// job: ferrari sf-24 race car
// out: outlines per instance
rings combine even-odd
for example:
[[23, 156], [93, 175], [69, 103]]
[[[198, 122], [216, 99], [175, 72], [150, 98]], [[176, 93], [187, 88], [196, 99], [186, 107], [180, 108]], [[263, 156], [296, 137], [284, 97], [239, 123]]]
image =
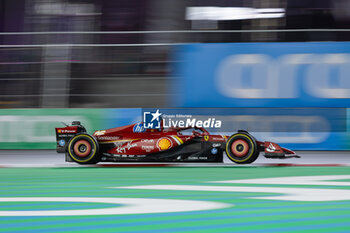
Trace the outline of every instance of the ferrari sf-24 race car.
[[236, 133], [230, 136], [210, 134], [206, 129], [199, 127], [194, 127], [182, 128], [176, 127], [156, 129], [145, 129], [142, 123], [135, 124], [104, 130], [95, 131], [93, 135], [88, 134], [84, 126], [76, 121], [71, 124], [61, 128], [56, 128], [57, 148], [57, 153], [65, 153], [67, 162], [76, 162], [80, 164], [94, 164], [100, 162], [210, 162], [223, 162], [224, 158], [224, 151], [231, 161], [240, 164], [245, 164], [254, 162], [258, 157], [260, 152], [264, 152], [265, 158], [277, 158], [281, 159], [294, 157], [298, 157], [294, 151], [282, 147], [275, 143], [258, 141], [250, 134], [246, 131], [240, 130]]

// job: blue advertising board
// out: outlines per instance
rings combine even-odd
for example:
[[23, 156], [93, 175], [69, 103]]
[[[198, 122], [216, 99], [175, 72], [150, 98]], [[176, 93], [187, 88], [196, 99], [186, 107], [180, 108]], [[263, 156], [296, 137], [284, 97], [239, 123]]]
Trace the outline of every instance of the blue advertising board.
[[304, 43], [229, 43], [207, 44], [191, 44], [179, 46], [175, 50], [175, 56], [178, 63], [175, 68], [175, 77], [172, 87], [176, 96], [171, 99], [173, 106], [178, 107], [350, 107], [350, 48], [350, 42], [308, 42]]
[[[248, 110], [244, 120], [251, 119], [245, 128], [250, 128], [267, 124], [261, 123], [263, 119], [268, 119], [276, 126], [284, 128], [292, 127], [296, 132], [280, 132], [272, 130], [265, 132], [261, 131], [257, 132], [257, 137], [267, 138], [281, 143], [291, 148], [305, 150], [345, 150], [350, 148], [349, 114], [342, 110], [330, 108], [350, 108], [350, 42], [308, 42], [304, 43], [231, 43], [191, 44], [179, 46], [174, 51], [175, 60], [179, 61], [174, 68], [173, 96], [171, 100], [174, 107], [197, 108], [287, 108], [306, 108], [300, 111], [288, 113], [284, 116], [274, 111], [267, 111], [267, 114], [254, 110]], [[318, 122], [331, 126], [329, 130], [313, 131], [303, 131], [295, 128], [296, 120], [304, 126], [308, 122], [316, 122], [316, 127], [320, 126]], [[321, 110], [314, 111], [310, 107], [329, 108], [327, 114]], [[346, 119], [347, 130], [334, 130], [335, 125], [344, 129], [344, 119]], [[334, 117], [340, 110], [339, 121], [333, 121], [338, 117]], [[236, 117], [235, 124], [242, 118]]]

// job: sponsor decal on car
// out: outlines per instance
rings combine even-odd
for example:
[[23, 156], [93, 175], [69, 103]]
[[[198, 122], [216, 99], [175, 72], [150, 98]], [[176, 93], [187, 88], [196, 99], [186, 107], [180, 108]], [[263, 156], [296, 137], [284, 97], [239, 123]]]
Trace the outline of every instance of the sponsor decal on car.
[[160, 150], [166, 150], [172, 147], [172, 143], [171, 140], [170, 140], [167, 138], [163, 138], [165, 137], [161, 138], [157, 141], [157, 146], [159, 149]]
[[126, 153], [126, 151], [130, 150], [132, 148], [137, 146], [137, 144], [136, 143], [132, 144], [133, 143], [129, 142], [125, 145], [122, 145], [117, 147], [116, 149], [117, 153]]
[[137, 123], [139, 124], [135, 124], [135, 126], [133, 128], [133, 132], [140, 133], [147, 131], [146, 130], [143, 124], [141, 123]]
[[62, 148], [65, 144], [66, 143], [65, 140], [61, 139], [58, 143]]
[[144, 143], [154, 143], [154, 139], [142, 139], [141, 142]]
[[215, 155], [216, 154], [218, 153], [218, 149], [214, 147], [214, 148], [211, 149], [211, 153]]
[[276, 150], [276, 149], [271, 142], [268, 147], [266, 149], [267, 152], [275, 152]]
[[60, 133], [75, 133], [78, 131], [76, 130], [61, 129], [58, 129], [57, 132]]
[[205, 157], [201, 156], [203, 157], [193, 156], [188, 157], [189, 160], [207, 160], [208, 158], [209, 157]]
[[227, 140], [223, 137], [217, 136], [212, 136], [211, 140], [214, 141], [225, 141]]
[[97, 131], [93, 134], [96, 136], [100, 136], [105, 134], [106, 132], [106, 130], [101, 130]]
[[120, 137], [118, 136], [102, 136], [97, 138], [99, 139], [97, 140], [108, 141], [114, 141], [120, 139]]
[[144, 151], [149, 152], [153, 150], [154, 150], [154, 146], [152, 145], [143, 145], [142, 148], [142, 150], [146, 150]]

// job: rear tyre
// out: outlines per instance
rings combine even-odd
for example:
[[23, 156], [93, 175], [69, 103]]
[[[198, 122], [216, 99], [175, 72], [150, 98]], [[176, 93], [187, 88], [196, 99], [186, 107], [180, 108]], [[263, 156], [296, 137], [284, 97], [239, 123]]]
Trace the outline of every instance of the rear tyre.
[[259, 153], [255, 139], [249, 134], [244, 132], [238, 132], [240, 133], [233, 134], [228, 140], [226, 144], [226, 153], [229, 159], [234, 162], [238, 164], [246, 164], [254, 162], [258, 157]]
[[86, 134], [79, 134], [70, 139], [68, 143], [67, 149], [67, 153], [70, 158], [74, 161], [80, 164], [95, 164], [100, 161], [98, 160], [100, 159], [98, 142], [97, 142], [95, 138], [90, 135]]

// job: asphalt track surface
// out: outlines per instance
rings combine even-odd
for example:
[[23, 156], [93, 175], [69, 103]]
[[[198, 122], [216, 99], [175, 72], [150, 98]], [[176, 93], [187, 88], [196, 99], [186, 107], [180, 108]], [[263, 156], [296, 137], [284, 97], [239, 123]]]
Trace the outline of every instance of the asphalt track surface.
[[[0, 166], [4, 167], [64, 167], [81, 166], [75, 163], [66, 163], [64, 160], [64, 154], [59, 154], [54, 150], [0, 150]], [[260, 156], [252, 165], [242, 165], [245, 166], [262, 166], [285, 165], [328, 165], [350, 166], [350, 151], [297, 151], [297, 154], [301, 156], [301, 158], [278, 159], [267, 159], [263, 156]], [[232, 163], [225, 155], [224, 164], [210, 163], [170, 163], [179, 166], [243, 166]], [[111, 163], [100, 163], [98, 164], [121, 165], [136, 165], [136, 163], [121, 163], [117, 164]], [[153, 163], [142, 163], [145, 164], [155, 164]], [[157, 163], [160, 164], [170, 164], [168, 163]]]
[[350, 232], [350, 152], [300, 152], [301, 159], [269, 160], [261, 157], [252, 165], [239, 166], [231, 163], [219, 164], [177, 164], [178, 167], [157, 167], [151, 163], [144, 167], [100, 167], [88, 167], [64, 162], [64, 155], [45, 150], [41, 151], [0, 151], [0, 207], [0, 232]]

